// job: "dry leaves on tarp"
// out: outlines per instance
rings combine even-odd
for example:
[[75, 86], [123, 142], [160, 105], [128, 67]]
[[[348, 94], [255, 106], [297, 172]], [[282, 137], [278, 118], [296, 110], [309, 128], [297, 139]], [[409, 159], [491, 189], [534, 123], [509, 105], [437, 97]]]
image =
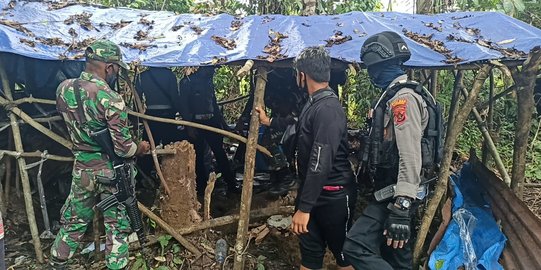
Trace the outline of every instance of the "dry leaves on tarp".
[[25, 34], [28, 36], [33, 37], [35, 36], [30, 30], [25, 27], [20, 23], [15, 21], [4, 19], [0, 19], [0, 24], [16, 29], [16, 30]]
[[23, 38], [20, 38], [20, 42], [26, 45], [31, 47], [35, 47], [36, 43], [35, 45], [35, 41]]
[[15, 8], [15, 7], [17, 3], [16, 1], [12, 0], [11, 0], [5, 8], [3, 8], [4, 11], [8, 11], [7, 10]]
[[84, 13], [72, 15], [67, 19], [63, 22], [67, 25], [70, 25], [76, 22], [84, 29], [88, 31], [95, 29], [90, 20], [90, 17], [92, 17], [92, 13], [82, 12]]
[[158, 47], [155, 45], [149, 45], [151, 44], [141, 42], [137, 43], [130, 43], [124, 42], [119, 44], [121, 45], [119, 46], [128, 47], [126, 48], [136, 49], [141, 51], [145, 51], [149, 48]]
[[236, 19], [232, 21], [230, 26], [230, 30], [232, 31], [236, 31], [240, 29], [243, 24], [242, 20]]
[[184, 27], [184, 25], [176, 25], [172, 27], [171, 30], [176, 32], [177, 31]]
[[45, 38], [40, 37], [36, 38], [37, 41], [43, 44], [51, 46], [69, 46], [69, 43], [64, 42], [61, 38], [56, 37], [52, 38]]
[[227, 57], [218, 57], [214, 56], [210, 61], [200, 63], [203, 65], [218, 65], [222, 64], [227, 63], [228, 60]]
[[448, 49], [442, 41], [437, 40], [433, 39], [433, 34], [427, 35], [412, 32], [407, 30], [408, 29], [403, 29], [403, 33], [408, 37], [413, 40], [445, 56], [446, 58], [445, 63], [451, 64], [455, 64], [463, 61], [464, 60], [453, 55], [451, 50]]
[[130, 24], [131, 22], [132, 24], [132, 21], [128, 21], [120, 20], [122, 21], [112, 24], [109, 25], [115, 30], [121, 29], [122, 28]]
[[276, 19], [274, 17], [264, 16], [262, 22], [264, 24], [272, 21]]
[[210, 38], [214, 41], [219, 45], [229, 50], [231, 50], [235, 49], [237, 45], [236, 44], [235, 40], [227, 39], [227, 38], [214, 35]]
[[264, 47], [263, 52], [269, 55], [265, 56], [258, 56], [257, 59], [266, 60], [269, 62], [274, 62], [275, 60], [282, 59], [286, 57], [285, 55], [281, 53], [282, 49], [281, 45], [281, 41], [286, 38], [288, 38], [288, 36], [282, 33], [275, 31], [271, 30], [269, 30], [269, 35], [270, 42]]
[[431, 28], [439, 32], [442, 32], [443, 30], [442, 24], [440, 22], [439, 26], [438, 26], [431, 22], [432, 23], [425, 23], [425, 26], [429, 28]]
[[450, 34], [446, 37], [447, 41], [454, 41], [468, 43], [474, 43], [474, 41], [471, 41], [463, 38], [459, 36], [456, 36], [452, 34]]
[[70, 36], [75, 37], [79, 36], [78, 35], [75, 29], [74, 28], [70, 28], [68, 32]]
[[149, 29], [152, 29], [154, 22], [155, 21], [151, 21], [147, 19], [145, 18], [147, 17], [142, 17], [139, 22], [139, 24], [142, 24], [146, 26], [149, 26]]
[[343, 32], [339, 31], [335, 31], [334, 35], [329, 38], [330, 39], [325, 40], [326, 42], [326, 47], [332, 47], [333, 45], [337, 45], [342, 44], [353, 39], [352, 38], [350, 35], [344, 35]]
[[96, 40], [95, 38], [86, 38], [86, 39], [72, 43], [69, 49], [72, 51], [77, 51], [84, 50]]
[[134, 35], [134, 39], [135, 39], [139, 41], [145, 40], [148, 39], [148, 33], [142, 30], [140, 30]]
[[204, 30], [200, 27], [195, 25], [191, 25], [190, 28], [192, 30], [198, 35], [202, 35], [201, 34], [203, 31]]

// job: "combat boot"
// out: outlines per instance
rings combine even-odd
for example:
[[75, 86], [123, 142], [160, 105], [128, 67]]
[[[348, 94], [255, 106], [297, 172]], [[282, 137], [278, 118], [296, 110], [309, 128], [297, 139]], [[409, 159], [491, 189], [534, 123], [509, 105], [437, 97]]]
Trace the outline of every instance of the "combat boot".
[[60, 260], [54, 257], [51, 257], [49, 261], [50, 270], [66, 270], [68, 269], [67, 264], [67, 260]]

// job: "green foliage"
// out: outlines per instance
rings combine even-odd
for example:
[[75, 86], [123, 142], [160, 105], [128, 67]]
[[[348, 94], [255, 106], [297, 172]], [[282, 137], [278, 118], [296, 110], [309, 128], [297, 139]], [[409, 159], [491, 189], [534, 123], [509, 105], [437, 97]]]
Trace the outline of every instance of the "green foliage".
[[165, 249], [169, 243], [169, 242], [172, 238], [172, 236], [170, 235], [163, 235], [159, 237], [158, 240], [159, 243], [161, 248], [161, 256], [164, 256], [165, 250]]
[[381, 89], [374, 87], [370, 81], [367, 72], [363, 69], [355, 75], [348, 72], [348, 77], [346, 85], [341, 90], [341, 95], [343, 104], [346, 108], [346, 112], [349, 125], [353, 128], [359, 128], [364, 126], [369, 110], [370, 110], [372, 101], [378, 97], [381, 93]]
[[320, 13], [331, 14], [338, 14], [350, 12], [355, 11], [375, 11], [382, 7], [380, 0], [349, 0], [347, 1], [319, 1], [320, 7]]

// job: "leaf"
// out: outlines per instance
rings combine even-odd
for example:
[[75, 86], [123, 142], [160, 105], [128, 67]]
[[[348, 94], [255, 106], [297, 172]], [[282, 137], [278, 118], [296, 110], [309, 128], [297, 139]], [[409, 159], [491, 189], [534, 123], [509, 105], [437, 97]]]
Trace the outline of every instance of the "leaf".
[[137, 259], [132, 266], [132, 269], [137, 270], [143, 268], [143, 267], [145, 264], [145, 262], [143, 258], [142, 257], [138, 257]]
[[172, 236], [170, 235], [163, 235], [159, 237], [158, 240], [161, 246], [163, 247], [167, 246], [169, 242], [172, 238]]
[[178, 265], [179, 265], [183, 263], [183, 259], [179, 258], [180, 257], [176, 257], [173, 259], [173, 263], [174, 263]]
[[173, 253], [177, 254], [178, 253], [182, 250], [181, 249], [179, 244], [174, 244], [172, 248], [173, 249]]
[[163, 256], [157, 256], [153, 258], [155, 259], [155, 260], [159, 262], [166, 262], [166, 258]]

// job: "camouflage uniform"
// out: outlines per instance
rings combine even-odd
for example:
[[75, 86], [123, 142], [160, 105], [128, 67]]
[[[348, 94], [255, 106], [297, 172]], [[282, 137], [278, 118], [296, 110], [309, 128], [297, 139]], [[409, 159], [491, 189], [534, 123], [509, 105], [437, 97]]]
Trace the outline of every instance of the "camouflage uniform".
[[[99, 145], [89, 135], [90, 131], [95, 131], [108, 128], [114, 144], [116, 154], [125, 158], [133, 157], [137, 150], [137, 146], [129, 132], [128, 117], [124, 101], [119, 94], [111, 90], [105, 81], [87, 72], [82, 72], [79, 78], [67, 80], [60, 84], [57, 90], [57, 109], [62, 116], [68, 128], [73, 145], [72, 149], [75, 159], [72, 175], [72, 182], [71, 191], [62, 209], [61, 218], [62, 226], [55, 240], [51, 251], [52, 259], [58, 261], [65, 261], [73, 256], [79, 245], [79, 242], [93, 218], [97, 194], [103, 199], [114, 192], [114, 187], [101, 184], [95, 180], [100, 176], [109, 177], [113, 176], [112, 164]], [[128, 245], [127, 238], [130, 231], [130, 224], [124, 206], [112, 207], [103, 213], [106, 233], [106, 261], [109, 269], [122, 269], [128, 264]], [[120, 49], [114, 43], [107, 41], [97, 41], [89, 47], [93, 50], [87, 50], [87, 57], [104, 62], [115, 63], [125, 67], [120, 58]], [[78, 80], [86, 123], [78, 113], [74, 84]]]

